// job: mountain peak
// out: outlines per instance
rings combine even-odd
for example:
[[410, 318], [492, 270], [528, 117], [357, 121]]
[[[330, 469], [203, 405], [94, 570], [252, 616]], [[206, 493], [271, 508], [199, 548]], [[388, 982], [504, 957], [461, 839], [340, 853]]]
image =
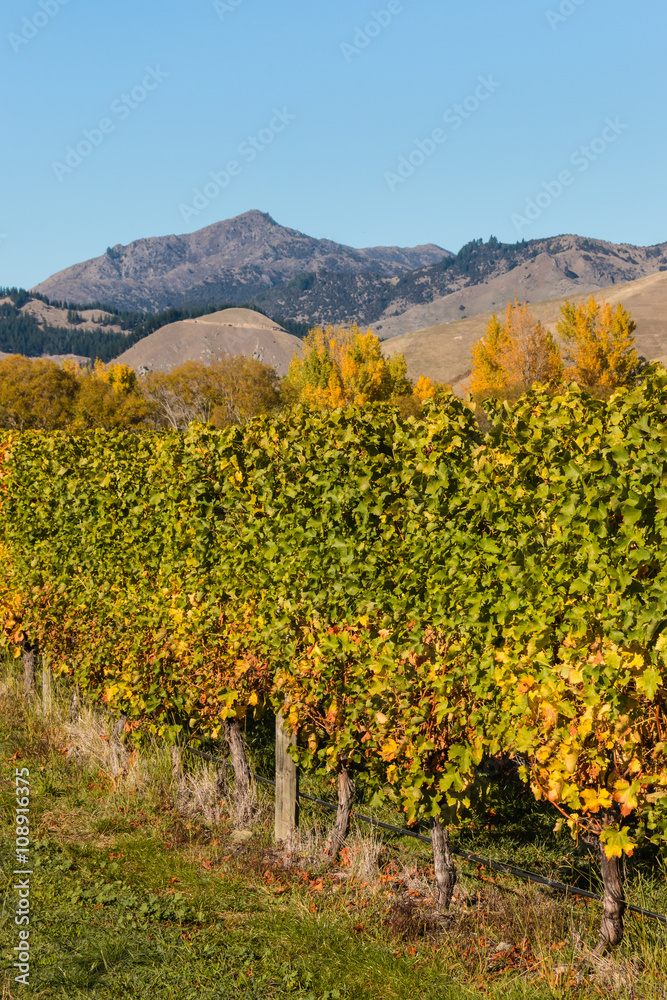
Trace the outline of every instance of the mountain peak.
[[408, 271], [442, 260], [447, 252], [433, 245], [413, 248], [383, 247], [357, 249], [326, 240], [320, 240], [278, 224], [269, 213], [254, 209], [230, 219], [219, 221], [192, 233], [139, 239], [126, 246], [116, 245], [101, 256], [73, 266], [50, 277], [33, 289], [53, 300], [85, 303], [100, 302], [119, 308], [155, 311], [180, 305], [216, 305], [224, 302], [245, 303], [263, 292], [305, 273], [337, 273], [343, 275], [377, 274], [386, 278], [398, 277]]

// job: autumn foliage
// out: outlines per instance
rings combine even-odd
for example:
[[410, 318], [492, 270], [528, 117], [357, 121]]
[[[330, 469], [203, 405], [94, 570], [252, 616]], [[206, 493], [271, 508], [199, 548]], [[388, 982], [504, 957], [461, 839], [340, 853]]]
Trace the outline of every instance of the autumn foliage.
[[568, 382], [574, 382], [597, 395], [607, 395], [619, 387], [632, 385], [642, 368], [642, 361], [636, 353], [633, 336], [636, 326], [629, 313], [620, 303], [615, 308], [605, 301], [598, 303], [593, 296], [588, 303], [572, 304], [567, 301], [561, 309], [561, 319], [556, 328], [563, 345], [562, 349], [541, 322], [532, 316], [527, 303], [508, 303], [504, 324], [494, 314], [484, 335], [471, 349], [473, 364], [469, 390], [478, 398], [491, 397], [515, 399], [534, 384], [550, 385], [554, 389]]
[[504, 325], [494, 315], [489, 323], [485, 336], [472, 347], [473, 366], [470, 387], [473, 394], [484, 396], [519, 395], [536, 383], [546, 384], [559, 382], [563, 368], [559, 350], [551, 335], [541, 323], [533, 318], [526, 303], [520, 304], [516, 299], [514, 305], [508, 302]]
[[449, 388], [424, 377], [420, 378], [416, 387], [407, 377], [407, 362], [401, 353], [387, 358], [383, 355], [379, 338], [369, 329], [364, 333], [357, 325], [347, 329], [330, 327], [317, 327], [310, 331], [305, 342], [303, 359], [295, 355], [289, 370], [288, 383], [295, 395], [300, 401], [331, 409], [351, 405], [360, 406], [380, 402], [395, 402], [406, 412], [418, 412], [426, 399], [440, 400]]
[[92, 369], [67, 361], [62, 366], [48, 359], [34, 359], [16, 355], [0, 360], [0, 426], [18, 430], [39, 429], [43, 430], [101, 428], [108, 430], [118, 427], [129, 427], [142, 423], [148, 412], [148, 407], [140, 394], [135, 373], [125, 365], [105, 365], [98, 361]]
[[399, 805], [410, 822], [465, 822], [485, 786], [486, 763], [502, 754], [517, 761], [534, 795], [551, 803], [575, 837], [586, 837], [600, 851], [607, 904], [616, 906], [615, 944], [622, 929], [623, 904], [605, 874], [644, 841], [667, 844], [667, 673], [666, 474], [667, 373], [655, 366], [638, 387], [600, 400], [571, 383], [562, 394], [533, 388], [484, 436], [463, 400], [429, 410], [426, 419], [403, 421], [395, 407], [299, 407], [219, 431], [194, 423], [187, 432], [146, 435], [101, 432], [6, 435], [0, 458], [2, 493], [0, 607], [8, 640], [19, 645], [25, 633], [57, 670], [149, 736], [217, 738], [224, 722], [267, 707], [281, 712], [298, 741], [293, 752], [303, 770], [364, 772], [369, 806]]
[[125, 364], [96, 362], [92, 367], [67, 360], [61, 365], [49, 359], [37, 359], [16, 355], [0, 360], [0, 427], [21, 431], [69, 429], [78, 432], [99, 428], [109, 431], [116, 429], [169, 427], [183, 431], [191, 421], [209, 422], [219, 428], [232, 424], [239, 424], [260, 414], [271, 412], [281, 406], [280, 381], [274, 369], [254, 359], [243, 356], [221, 356], [208, 365], [190, 360], [167, 372], [150, 372], [140, 376]]
[[158, 425], [184, 430], [191, 421], [210, 423], [219, 428], [234, 424], [241, 424], [256, 416], [274, 411], [280, 407], [279, 379], [274, 369], [255, 359], [241, 355], [231, 356], [223, 355], [208, 365], [198, 361], [187, 361], [168, 372], [150, 372], [141, 379], [141, 386], [144, 397], [149, 405], [152, 418]]
[[612, 391], [618, 387], [632, 384], [642, 364], [635, 350], [633, 333], [637, 327], [629, 312], [619, 303], [615, 308], [607, 302], [598, 303], [593, 296], [589, 302], [576, 305], [568, 303], [562, 308], [562, 319], [557, 328], [560, 337], [565, 345], [565, 358], [569, 365], [565, 375], [585, 388]]

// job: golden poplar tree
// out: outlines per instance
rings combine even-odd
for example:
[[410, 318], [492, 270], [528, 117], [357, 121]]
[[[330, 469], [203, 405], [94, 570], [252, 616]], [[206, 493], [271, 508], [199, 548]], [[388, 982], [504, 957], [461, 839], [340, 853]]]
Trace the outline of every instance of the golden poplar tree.
[[636, 325], [630, 314], [620, 303], [614, 308], [607, 302], [598, 303], [593, 296], [588, 303], [572, 304], [568, 302], [561, 308], [562, 318], [557, 327], [558, 332], [565, 344], [565, 357], [569, 365], [565, 374], [586, 389], [607, 393], [621, 386], [632, 384], [641, 367], [640, 359], [637, 354], [633, 335]]
[[473, 364], [470, 380], [470, 390], [474, 395], [485, 396], [496, 396], [501, 395], [507, 384], [507, 377], [501, 365], [500, 358], [500, 353], [505, 340], [505, 330], [495, 314], [489, 322], [484, 336], [472, 345], [471, 352]]
[[414, 397], [417, 402], [422, 405], [427, 401], [431, 401], [440, 404], [446, 402], [452, 397], [453, 393], [450, 385], [433, 380], [427, 376], [420, 376], [415, 384], [413, 392]]
[[475, 395], [504, 397], [518, 395], [536, 383], [550, 384], [561, 380], [563, 366], [559, 349], [548, 330], [531, 315], [527, 303], [520, 304], [517, 299], [513, 304], [508, 302], [504, 325], [494, 315], [489, 323], [484, 337], [471, 347], [473, 365], [469, 388]]
[[302, 358], [295, 356], [290, 366], [288, 381], [299, 399], [324, 407], [335, 408], [347, 405], [363, 406], [369, 403], [402, 398], [412, 393], [412, 384], [407, 376], [407, 366], [403, 355], [395, 355], [388, 360], [382, 355], [380, 339], [370, 330], [363, 332], [355, 325], [349, 328], [317, 327], [309, 332], [304, 344], [304, 354]]
[[134, 371], [125, 364], [105, 364], [97, 359], [92, 369], [87, 367], [80, 368], [75, 364], [66, 361], [64, 366], [66, 370], [75, 371], [78, 382], [78, 391], [74, 408], [72, 425], [73, 429], [102, 428], [107, 430], [134, 427], [143, 423], [148, 415], [149, 408], [139, 389], [137, 377]]

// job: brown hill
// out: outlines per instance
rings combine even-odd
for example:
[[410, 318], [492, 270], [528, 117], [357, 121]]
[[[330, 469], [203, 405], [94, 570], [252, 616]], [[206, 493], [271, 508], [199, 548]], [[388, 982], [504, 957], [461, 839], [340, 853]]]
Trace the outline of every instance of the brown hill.
[[264, 315], [248, 309], [227, 309], [219, 312], [165, 326], [141, 340], [118, 357], [116, 363], [124, 363], [137, 370], [168, 371], [187, 360], [210, 362], [220, 354], [241, 354], [258, 359], [276, 369], [279, 375], [286, 375], [292, 356], [302, 351], [302, 341], [288, 333]]
[[[455, 322], [440, 323], [421, 330], [395, 337], [383, 343], [383, 352], [388, 356], [399, 352], [405, 355], [410, 376], [415, 379], [422, 375], [453, 384], [464, 381], [470, 373], [470, 347], [482, 336], [493, 313], [487, 312]], [[621, 302], [628, 308], [637, 323], [636, 340], [638, 353], [650, 360], [667, 360], [667, 272], [660, 272], [631, 282], [616, 284], [594, 292], [596, 300], [605, 299], [613, 304]], [[561, 308], [567, 297], [531, 303], [531, 312], [555, 334]], [[578, 302], [587, 299], [589, 294], [569, 295], [570, 301]], [[500, 301], [495, 312], [502, 313], [506, 302]], [[518, 295], [520, 300], [525, 300], [525, 296]]]
[[339, 272], [353, 274], [370, 271], [389, 277], [442, 260], [447, 252], [433, 244], [414, 248], [380, 247], [358, 249], [311, 237], [278, 224], [266, 213], [251, 211], [232, 219], [219, 222], [191, 234], [140, 239], [126, 246], [113, 246], [103, 255], [68, 268], [50, 277], [34, 289], [52, 300], [85, 303], [102, 302], [120, 309], [157, 311], [180, 305], [214, 305], [224, 302], [246, 303], [261, 291], [284, 283], [304, 272]]
[[[406, 298], [391, 303], [372, 327], [383, 339], [503, 308], [508, 299], [535, 302], [564, 298], [579, 298], [583, 295], [623, 283], [631, 282], [667, 269], [667, 244], [647, 248], [613, 244], [571, 236], [563, 236], [536, 241], [518, 249], [528, 258], [508, 261], [502, 257], [486, 261], [486, 270], [461, 275], [456, 289], [411, 306]], [[444, 274], [453, 273], [454, 268], [448, 268]]]
[[[103, 323], [106, 332], [113, 333], [123, 333], [122, 327], [113, 323], [114, 315], [98, 309], [81, 311], [78, 315], [81, 319], [74, 323], [69, 322], [67, 309], [62, 309], [53, 305], [45, 303], [38, 299], [32, 298], [21, 306], [19, 312], [32, 317], [42, 326], [49, 326], [81, 332], [96, 332]], [[13, 305], [12, 300], [8, 297], [1, 297], [0, 305]]]
[[383, 339], [490, 310], [512, 297], [541, 301], [564, 296], [573, 296], [640, 278], [667, 268], [667, 244], [645, 247], [613, 243], [572, 235], [563, 235], [504, 245], [493, 237], [488, 241], [472, 240], [455, 255], [446, 255], [440, 262], [391, 277], [366, 272], [353, 274], [329, 271], [299, 275], [287, 284], [260, 293], [253, 301], [265, 312], [310, 323], [357, 323], [372, 326]]

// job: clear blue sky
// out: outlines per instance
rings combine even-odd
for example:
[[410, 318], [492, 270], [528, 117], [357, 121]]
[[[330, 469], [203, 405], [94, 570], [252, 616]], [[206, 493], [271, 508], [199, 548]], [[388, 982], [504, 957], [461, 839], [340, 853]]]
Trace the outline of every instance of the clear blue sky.
[[[646, 245], [667, 240], [665, 169], [667, 158], [665, 105], [667, 7], [659, 0], [466, 0], [281, 0], [211, 0], [6, 0], [0, 13], [2, 116], [0, 239], [0, 285], [31, 286], [57, 270], [137, 238], [190, 231], [254, 208], [270, 212], [279, 223], [354, 246], [435, 242], [454, 251], [471, 238], [494, 235], [505, 241], [567, 232]], [[209, 176], [237, 163], [226, 187], [218, 193]], [[198, 201], [197, 215], [185, 210], [205, 183], [212, 198]], [[532, 221], [522, 213], [543, 192]], [[81, 163], [65, 150], [83, 143]], [[557, 178], [566, 169], [570, 178], [559, 193]], [[440, 142], [417, 148], [437, 130]], [[260, 134], [253, 155], [247, 139]], [[400, 162], [408, 177], [396, 181]], [[453, 108], [464, 103], [465, 119]]]

